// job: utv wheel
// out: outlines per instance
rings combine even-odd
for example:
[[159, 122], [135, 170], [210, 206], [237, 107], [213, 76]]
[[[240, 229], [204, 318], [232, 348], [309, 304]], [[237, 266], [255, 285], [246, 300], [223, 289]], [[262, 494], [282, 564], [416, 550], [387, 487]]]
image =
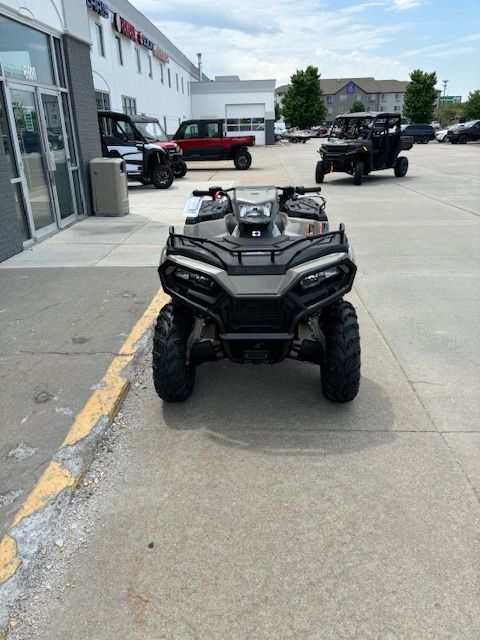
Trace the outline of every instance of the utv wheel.
[[172, 184], [174, 179], [174, 175], [172, 170], [169, 166], [161, 164], [157, 164], [154, 168], [151, 175], [151, 181], [154, 186], [159, 189], [165, 189], [169, 188]]
[[315, 180], [317, 184], [319, 184], [323, 183], [324, 179], [325, 173], [322, 161], [318, 161], [316, 166], [315, 175]]
[[468, 136], [465, 134], [464, 134], [459, 137], [458, 142], [461, 144], [466, 144], [468, 141]]
[[159, 397], [168, 402], [180, 402], [186, 400], [192, 394], [195, 378], [195, 368], [186, 362], [186, 349], [187, 341], [190, 331], [189, 320], [185, 311], [181, 306], [169, 303], [160, 310], [154, 332], [152, 365], [154, 386]]
[[187, 171], [187, 167], [186, 163], [182, 160], [178, 160], [173, 163], [172, 168], [174, 176], [176, 179], [182, 178], [186, 175]]
[[325, 359], [321, 368], [322, 386], [323, 393], [328, 400], [341, 403], [353, 400], [358, 392], [360, 381], [360, 338], [357, 317], [354, 307], [348, 302], [341, 300], [326, 308], [323, 312], [321, 318], [323, 331], [325, 336]]
[[354, 184], [358, 186], [362, 184], [364, 169], [364, 162], [360, 160], [356, 162], [354, 172]]
[[408, 158], [404, 156], [399, 156], [401, 157], [397, 157], [394, 168], [394, 173], [396, 177], [403, 177], [407, 174], [408, 168]]
[[236, 153], [233, 159], [236, 169], [241, 170], [246, 170], [250, 167], [252, 160], [251, 154], [248, 151], [244, 150]]

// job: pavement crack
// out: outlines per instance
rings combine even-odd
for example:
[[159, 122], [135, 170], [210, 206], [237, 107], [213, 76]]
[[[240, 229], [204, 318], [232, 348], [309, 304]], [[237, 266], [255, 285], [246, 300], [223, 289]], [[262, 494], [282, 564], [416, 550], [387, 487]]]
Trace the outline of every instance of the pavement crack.
[[441, 199], [414, 189], [410, 187], [401, 184], [397, 185], [404, 189], [408, 190], [419, 195], [435, 201], [452, 207], [456, 209], [467, 213], [472, 215], [476, 217], [480, 217], [480, 214], [468, 209], [459, 206], [455, 204]]
[[[95, 352], [87, 351], [72, 352], [70, 351], [40, 351], [21, 350], [17, 350], [15, 354], [32, 355], [50, 355], [73, 356], [98, 355], [106, 355], [115, 356], [130, 357], [136, 354], [130, 352], [128, 353], [123, 353], [111, 351], [93, 351]], [[10, 354], [0, 354], [0, 355], [5, 356], [12, 355]]]

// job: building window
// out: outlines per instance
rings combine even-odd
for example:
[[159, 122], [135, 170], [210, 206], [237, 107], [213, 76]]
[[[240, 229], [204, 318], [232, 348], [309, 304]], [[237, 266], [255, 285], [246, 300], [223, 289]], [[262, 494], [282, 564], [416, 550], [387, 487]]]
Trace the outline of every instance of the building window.
[[341, 106], [340, 108], [339, 106], [339, 113], [342, 114], [347, 112], [347, 108], [345, 106]]
[[342, 102], [346, 102], [347, 100], [347, 95], [345, 94], [341, 94], [339, 97], [339, 101]]
[[135, 49], [136, 59], [137, 71], [140, 75], [142, 73], [141, 68], [141, 64], [140, 51], [137, 49]]
[[401, 107], [397, 105], [395, 105], [394, 108], [394, 112], [399, 112], [401, 111]]
[[170, 68], [167, 69], [168, 81], [168, 85], [171, 89], [171, 72]]
[[327, 113], [328, 115], [332, 115], [333, 113], [333, 108], [334, 107], [331, 106], [327, 107]]
[[190, 97], [190, 82], [187, 82], [187, 93]]
[[176, 90], [179, 91], [179, 82], [178, 73], [176, 73]]
[[182, 76], [181, 80], [182, 94], [184, 94], [184, 79]]
[[400, 101], [401, 99], [401, 94], [396, 93], [395, 95], [395, 99], [396, 101]]
[[374, 102], [376, 99], [376, 94], [369, 94], [368, 97], [368, 101], [370, 102]]
[[136, 106], [136, 99], [132, 97], [124, 96], [122, 96], [122, 106], [123, 112], [127, 115], [134, 115], [137, 113]]
[[96, 105], [98, 110], [110, 110], [110, 104], [109, 93], [101, 91], [95, 91], [95, 95]]
[[371, 110], [371, 106], [367, 106], [366, 109], [367, 112], [370, 112]]
[[227, 131], [248, 131], [257, 130], [260, 125], [264, 125], [264, 118], [245, 118], [227, 119]]
[[117, 58], [119, 65], [123, 66], [123, 56], [121, 39], [119, 36], [115, 36], [117, 52]]
[[103, 36], [103, 28], [100, 24], [96, 23], [95, 23], [97, 38], [97, 44], [98, 52], [100, 56], [105, 57], [104, 37]]
[[148, 56], [149, 68], [149, 77], [152, 78], [153, 78], [153, 71], [152, 60], [151, 56]]
[[328, 103], [332, 103], [333, 101], [333, 95], [326, 95], [325, 98], [325, 102]]
[[380, 106], [379, 109], [380, 113], [381, 112], [385, 111], [385, 107], [384, 106]]
[[164, 84], [164, 65], [162, 64], [160, 64], [161, 83]]
[[380, 97], [381, 101], [385, 101], [386, 97], [385, 99], [385, 94], [381, 93], [383, 94], [380, 94]]

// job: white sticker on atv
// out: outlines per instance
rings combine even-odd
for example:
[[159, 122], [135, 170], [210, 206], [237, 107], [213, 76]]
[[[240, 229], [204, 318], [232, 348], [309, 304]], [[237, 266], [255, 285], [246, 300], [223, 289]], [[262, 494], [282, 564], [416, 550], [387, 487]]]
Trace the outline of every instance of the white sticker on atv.
[[184, 209], [184, 216], [188, 218], [192, 217], [196, 217], [198, 216], [203, 199], [203, 197], [197, 196], [192, 196], [186, 203]]

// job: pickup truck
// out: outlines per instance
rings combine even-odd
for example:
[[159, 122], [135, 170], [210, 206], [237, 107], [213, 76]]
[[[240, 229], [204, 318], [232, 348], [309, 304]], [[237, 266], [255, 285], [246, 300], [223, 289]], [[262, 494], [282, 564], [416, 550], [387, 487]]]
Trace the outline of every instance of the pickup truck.
[[236, 168], [240, 170], [246, 170], [251, 166], [252, 158], [247, 147], [255, 144], [255, 136], [226, 136], [224, 132], [225, 121], [220, 119], [186, 120], [179, 127], [172, 139], [182, 150], [184, 160], [202, 160], [206, 161], [232, 159]]

